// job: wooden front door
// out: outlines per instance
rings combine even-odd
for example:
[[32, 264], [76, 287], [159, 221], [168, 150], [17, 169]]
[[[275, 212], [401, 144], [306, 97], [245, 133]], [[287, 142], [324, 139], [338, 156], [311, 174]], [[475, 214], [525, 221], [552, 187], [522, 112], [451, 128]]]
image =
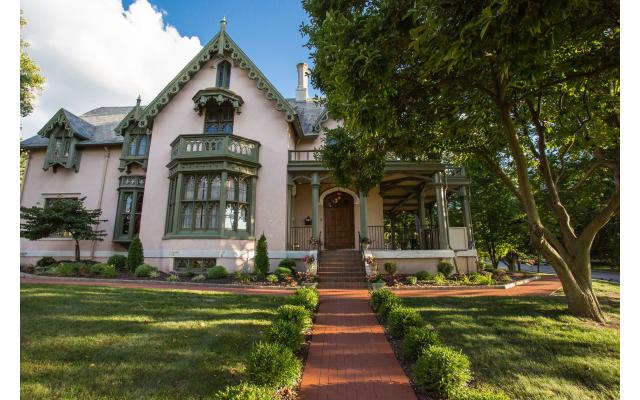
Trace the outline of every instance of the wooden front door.
[[325, 197], [323, 206], [324, 208], [324, 221], [325, 243], [324, 247], [327, 249], [351, 249], [355, 248], [354, 241], [354, 214], [353, 199], [349, 194], [342, 192], [335, 192]]

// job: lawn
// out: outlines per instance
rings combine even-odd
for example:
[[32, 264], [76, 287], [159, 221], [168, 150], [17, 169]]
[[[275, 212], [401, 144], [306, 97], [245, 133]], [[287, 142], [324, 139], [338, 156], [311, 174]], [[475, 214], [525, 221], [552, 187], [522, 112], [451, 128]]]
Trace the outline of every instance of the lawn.
[[594, 281], [594, 287], [610, 321], [606, 328], [567, 314], [564, 296], [543, 297], [439, 298], [406, 298], [401, 300], [406, 304], [419, 310], [426, 321], [437, 329], [446, 344], [462, 350], [471, 360], [473, 373], [477, 381], [499, 386], [515, 399], [619, 399], [620, 382], [619, 290], [619, 285]]
[[260, 338], [284, 298], [268, 296], [248, 296], [206, 292], [44, 285], [21, 285], [21, 397], [29, 399], [71, 398], [94, 399], [116, 398], [121, 399], [193, 399], [202, 398], [241, 380], [244, 370], [244, 357], [253, 342]]

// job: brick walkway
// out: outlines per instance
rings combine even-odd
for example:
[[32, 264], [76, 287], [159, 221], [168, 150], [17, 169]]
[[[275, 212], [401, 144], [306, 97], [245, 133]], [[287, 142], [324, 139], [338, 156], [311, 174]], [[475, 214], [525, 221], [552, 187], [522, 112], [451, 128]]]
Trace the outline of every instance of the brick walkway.
[[375, 316], [368, 305], [368, 290], [340, 289], [320, 289], [321, 302], [313, 329], [313, 337], [302, 380], [300, 391], [302, 400], [377, 399], [417, 399], [407, 377], [398, 362]]

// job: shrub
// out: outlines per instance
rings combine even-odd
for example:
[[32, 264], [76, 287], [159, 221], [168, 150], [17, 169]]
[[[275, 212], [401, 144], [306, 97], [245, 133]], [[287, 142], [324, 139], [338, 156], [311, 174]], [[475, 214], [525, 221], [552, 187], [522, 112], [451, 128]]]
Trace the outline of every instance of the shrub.
[[384, 302], [379, 306], [378, 311], [379, 315], [384, 319], [387, 320], [390, 312], [394, 309], [401, 306], [401, 305], [400, 301], [398, 297], [390, 297]]
[[409, 285], [416, 285], [417, 283], [417, 277], [413, 276], [410, 276], [406, 278], [406, 283]]
[[170, 273], [165, 279], [167, 281], [171, 282], [175, 282], [180, 281], [180, 279], [178, 275], [174, 273]]
[[297, 359], [291, 350], [282, 344], [276, 343], [258, 342], [247, 356], [246, 365], [246, 378], [249, 383], [274, 388], [288, 387], [294, 385], [299, 377], [302, 369], [301, 361]]
[[276, 316], [275, 320], [279, 320], [292, 321], [298, 326], [300, 331], [306, 330], [311, 327], [312, 323], [311, 312], [302, 306], [293, 305], [289, 304], [286, 304], [279, 307], [276, 312]]
[[263, 272], [258, 272], [254, 274], [256, 282], [257, 281], [264, 281], [265, 279], [265, 274], [261, 273]]
[[285, 258], [280, 261], [278, 266], [287, 268], [291, 270], [295, 269], [296, 265], [296, 264], [295, 260], [289, 258]]
[[294, 295], [289, 297], [286, 302], [287, 304], [298, 305], [302, 306], [311, 312], [315, 311], [317, 309], [319, 302], [319, 298], [317, 290], [314, 288], [300, 288], [296, 290]]
[[209, 279], [222, 279], [227, 277], [228, 273], [225, 267], [217, 265], [217, 266], [212, 267], [207, 269], [207, 275]]
[[397, 296], [390, 290], [386, 288], [382, 288], [372, 293], [370, 302], [372, 307], [374, 311], [378, 312], [380, 306], [390, 298], [397, 298]]
[[509, 397], [503, 392], [492, 388], [487, 386], [480, 386], [476, 388], [466, 388], [461, 390], [452, 397], [452, 400], [509, 400]]
[[45, 256], [38, 260], [35, 265], [36, 268], [45, 268], [54, 265], [57, 261], [52, 257]]
[[206, 280], [208, 278], [203, 274], [200, 274], [193, 276], [191, 279], [192, 282], [201, 282]]
[[66, 262], [62, 262], [58, 264], [58, 265], [55, 269], [55, 275], [58, 276], [62, 277], [75, 276], [77, 273], [80, 265], [76, 263]]
[[274, 274], [270, 274], [266, 276], [266, 279], [268, 283], [276, 283], [278, 281], [278, 277]]
[[413, 367], [413, 378], [415, 383], [424, 390], [428, 392], [436, 393], [443, 396], [451, 396], [463, 389], [464, 387], [471, 378], [470, 365], [468, 358], [460, 352], [445, 346], [436, 345], [431, 347], [420, 356]]
[[489, 274], [489, 276], [477, 273], [472, 273], [469, 277], [470, 282], [474, 284], [481, 285], [487, 285], [491, 284], [491, 279]]
[[427, 327], [409, 327], [401, 344], [401, 353], [404, 358], [413, 362], [418, 358], [431, 346], [441, 344], [441, 343], [438, 333], [434, 330]]
[[87, 277], [92, 275], [91, 271], [91, 267], [97, 264], [88, 264], [81, 262], [76, 262], [77, 267], [76, 274], [83, 277]]
[[423, 327], [424, 322], [419, 312], [411, 308], [399, 306], [399, 307], [392, 308], [388, 315], [388, 324], [390, 333], [397, 338], [403, 338], [410, 327]]
[[247, 284], [250, 283], [251, 279], [251, 274], [245, 272], [241, 272], [237, 271], [234, 275], [234, 279], [238, 282], [243, 284]]
[[454, 269], [454, 267], [451, 263], [444, 261], [442, 261], [438, 263], [437, 267], [437, 271], [442, 274], [446, 277], [450, 276]]
[[154, 279], [159, 277], [160, 275], [159, 271], [155, 270], [154, 270], [150, 272], [149, 276], [150, 278], [154, 278]]
[[278, 319], [273, 321], [267, 334], [267, 339], [271, 342], [282, 344], [294, 352], [299, 350], [304, 339], [304, 336], [300, 327], [295, 321]]
[[440, 273], [435, 274], [433, 278], [433, 282], [437, 285], [444, 285], [447, 283], [447, 279], [446, 278], [443, 274], [439, 272]]
[[148, 264], [142, 264], [135, 268], [134, 275], [138, 277], [151, 277], [152, 272], [157, 272], [157, 268], [154, 267]]
[[415, 274], [415, 275], [418, 281], [426, 281], [432, 279], [433, 275], [427, 271], [420, 271]]
[[115, 266], [115, 268], [119, 271], [123, 271], [126, 269], [127, 265], [127, 256], [118, 254], [114, 255], [113, 255], [108, 259], [107, 264]]
[[89, 267], [89, 270], [91, 275], [102, 275], [103, 267], [107, 265], [108, 264], [99, 263], [97, 264], [95, 264]]
[[108, 277], [116, 277], [117, 273], [116, 267], [109, 264], [99, 263], [90, 266], [89, 268], [91, 275], [96, 275]]
[[223, 390], [219, 391], [214, 395], [213, 400], [273, 400], [276, 396], [273, 389], [244, 383], [233, 386], [228, 386]]
[[142, 244], [138, 236], [136, 236], [131, 243], [129, 249], [127, 257], [127, 266], [130, 271], [135, 271], [138, 267], [144, 263], [144, 253]]
[[269, 270], [268, 246], [266, 238], [263, 233], [259, 239], [256, 246], [255, 265], [255, 271], [258, 273], [262, 273], [266, 275]]
[[498, 269], [494, 271], [495, 279], [500, 282], [511, 282], [512, 278], [508, 275], [507, 271], [502, 269]]
[[291, 269], [284, 267], [277, 267], [275, 271], [275, 275], [279, 277], [280, 279], [284, 279], [286, 277], [291, 276], [292, 272]]
[[397, 266], [396, 262], [385, 262], [384, 264], [384, 268], [388, 275], [395, 275], [397, 271]]

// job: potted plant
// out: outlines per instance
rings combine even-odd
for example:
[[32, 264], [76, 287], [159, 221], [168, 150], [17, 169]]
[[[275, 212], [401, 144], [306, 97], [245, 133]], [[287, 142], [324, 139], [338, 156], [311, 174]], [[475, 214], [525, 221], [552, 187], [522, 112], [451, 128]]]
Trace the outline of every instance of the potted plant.
[[372, 256], [367, 256], [365, 260], [365, 263], [369, 266], [371, 275], [372, 274], [377, 274], [378, 272], [376, 259]]
[[362, 246], [365, 250], [369, 249], [369, 248], [371, 244], [371, 240], [369, 238], [365, 237], [361, 239], [361, 244]]
[[371, 285], [372, 291], [375, 291], [380, 289], [386, 286], [385, 282], [382, 278], [380, 274], [374, 274], [368, 277], [368, 281]]

